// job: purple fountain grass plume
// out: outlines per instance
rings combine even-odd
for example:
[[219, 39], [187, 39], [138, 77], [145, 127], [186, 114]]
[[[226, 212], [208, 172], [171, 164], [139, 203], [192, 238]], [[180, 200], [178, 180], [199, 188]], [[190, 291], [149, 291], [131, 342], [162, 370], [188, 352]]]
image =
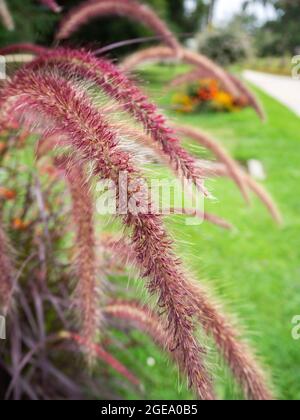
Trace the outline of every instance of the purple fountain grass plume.
[[239, 97], [239, 92], [235, 85], [223, 69], [208, 58], [202, 55], [183, 48], [181, 50], [179, 57], [174, 52], [174, 50], [166, 46], [158, 46], [141, 50], [131, 55], [124, 60], [121, 66], [122, 70], [126, 72], [129, 72], [135, 69], [138, 65], [149, 61], [153, 62], [162, 61], [168, 61], [173, 60], [183, 62], [197, 67], [202, 70], [208, 71], [214, 78], [222, 83], [226, 89], [234, 97]]
[[0, 0], [0, 16], [2, 21], [4, 25], [7, 30], [12, 31], [15, 29], [15, 26], [13, 18], [10, 12], [5, 0]]
[[185, 372], [189, 379], [189, 386], [194, 388], [200, 398], [209, 400], [214, 399], [214, 394], [210, 384], [204, 374], [205, 368], [200, 358], [202, 351], [194, 337], [194, 318], [196, 315], [195, 306], [191, 305], [192, 299], [187, 286], [188, 282], [180, 266], [180, 263], [171, 250], [171, 242], [165, 232], [162, 224], [160, 220], [157, 216], [149, 215], [143, 218], [132, 215], [127, 215], [126, 220], [126, 224], [133, 227], [132, 245], [137, 257], [141, 275], [149, 278], [148, 289], [152, 295], [158, 294], [159, 298], [157, 303], [160, 308], [166, 308], [168, 328], [173, 339], [173, 346], [169, 347], [169, 351], [178, 351], [181, 357]]
[[[46, 135], [40, 138], [36, 147], [35, 154], [38, 160], [39, 159], [58, 149], [64, 145], [67, 149], [69, 145], [68, 139], [62, 131], [59, 132], [55, 130], [51, 130], [50, 134], [46, 133]], [[64, 169], [59, 164], [59, 159], [54, 163], [58, 170], [62, 170], [64, 173]], [[78, 160], [78, 164], [81, 170], [82, 163]], [[69, 160], [74, 160], [71, 156]], [[65, 173], [64, 178], [65, 180]]]
[[38, 69], [54, 67], [68, 74], [77, 74], [81, 77], [94, 83], [110, 97], [115, 99], [122, 106], [125, 111], [130, 113], [136, 120], [144, 126], [146, 131], [161, 149], [163, 154], [165, 154], [168, 164], [179, 177], [183, 177], [194, 182], [200, 192], [208, 196], [209, 194], [203, 185], [203, 180], [199, 174], [199, 168], [197, 168], [195, 159], [185, 150], [180, 146], [179, 142], [174, 133], [168, 126], [165, 119], [158, 111], [156, 106], [150, 102], [144, 94], [117, 68], [107, 60], [97, 59], [91, 54], [84, 51], [76, 51], [68, 49], [58, 49], [38, 57], [33, 63], [29, 64], [27, 68], [35, 71]]
[[167, 26], [149, 6], [140, 3], [134, 0], [90, 0], [84, 2], [70, 11], [61, 23], [58, 33], [56, 35], [56, 39], [60, 40], [68, 38], [82, 26], [91, 20], [99, 17], [115, 15], [120, 16], [125, 16], [130, 19], [138, 22], [153, 30], [155, 34], [159, 35], [166, 44], [176, 51], [180, 49], [180, 45], [172, 33]]
[[[278, 207], [271, 196], [262, 185], [261, 185], [246, 172], [240, 167], [240, 171], [243, 177], [245, 182], [250, 190], [258, 197], [268, 210], [270, 214], [274, 220], [279, 225], [283, 225], [283, 217]], [[203, 176], [207, 177], [211, 177], [215, 176], [220, 177], [232, 177], [227, 168], [224, 164], [208, 162], [201, 162], [201, 169]]]
[[230, 94], [231, 92], [234, 97], [238, 96], [238, 92], [234, 84], [230, 80], [226, 71], [222, 67], [218, 66], [211, 60], [207, 57], [196, 52], [186, 49], [184, 52], [183, 56], [186, 63], [204, 68], [210, 69], [212, 74], [215, 74], [221, 82], [223, 79], [223, 83], [226, 88], [229, 88], [228, 91]]
[[225, 164], [230, 174], [240, 190], [247, 203], [249, 203], [249, 196], [246, 183], [238, 165], [225, 149], [216, 141], [200, 130], [188, 126], [178, 125], [174, 125], [176, 132], [181, 135], [192, 139], [198, 142], [202, 146], [211, 151], [217, 158], [221, 162]]
[[231, 175], [229, 174], [228, 169], [225, 164], [208, 160], [202, 160], [201, 158], [200, 163], [203, 172], [205, 176], [209, 178], [218, 177], [227, 177], [231, 178]]
[[273, 400], [274, 396], [264, 372], [247, 344], [240, 339], [241, 335], [233, 325], [232, 321], [224, 315], [224, 311], [220, 309], [220, 305], [214, 302], [205, 289], [199, 283], [193, 282], [190, 291], [193, 295], [194, 299], [194, 304], [198, 306], [199, 314], [198, 312], [199, 320], [207, 334], [212, 336], [220, 352], [228, 364], [235, 378], [243, 390], [246, 397], [252, 400]]
[[[264, 120], [265, 118], [264, 110], [255, 96], [247, 87], [244, 83], [235, 76], [227, 72], [206, 57], [198, 53], [183, 48], [179, 56], [179, 60], [185, 63], [196, 67], [200, 74], [203, 72], [207, 72], [212, 77], [219, 81], [224, 87], [233, 97], [238, 99], [241, 95], [246, 97], [250, 104], [255, 110], [261, 119]], [[138, 65], [148, 61], [168, 61], [171, 59], [178, 61], [178, 57], [175, 55], [173, 50], [164, 46], [159, 46], [157, 47], [153, 47], [136, 52], [125, 59], [122, 64], [122, 70], [128, 72], [134, 70]], [[194, 77], [197, 73], [193, 71], [189, 76], [189, 78]]]
[[140, 382], [137, 377], [130, 372], [125, 366], [116, 359], [101, 346], [95, 343], [91, 343], [81, 336], [77, 334], [67, 331], [63, 331], [57, 335], [59, 339], [66, 339], [74, 341], [81, 348], [85, 347], [89, 353], [92, 353], [94, 357], [96, 357], [104, 362], [125, 378], [135, 386], [139, 386]]
[[[196, 315], [207, 334], [213, 337], [218, 349], [230, 367], [233, 374], [237, 381], [241, 386], [245, 394], [249, 399], [258, 400], [269, 400], [273, 399], [272, 393], [269, 388], [268, 383], [262, 370], [252, 353], [249, 347], [240, 339], [241, 335], [233, 325], [233, 322], [223, 314], [224, 312], [214, 300], [198, 282], [191, 281], [184, 285], [190, 296], [190, 305], [197, 308], [197, 313]], [[139, 269], [140, 263], [137, 254], [135, 250], [130, 243], [123, 239], [115, 239], [111, 237], [107, 244], [109, 250], [114, 253], [116, 259], [120, 258], [120, 262], [124, 264], [128, 263]], [[128, 259], [126, 255], [130, 256]]]
[[243, 95], [246, 97], [249, 103], [254, 109], [262, 121], [266, 121], [266, 114], [262, 105], [254, 93], [250, 91], [244, 83], [236, 76], [232, 74], [228, 73], [228, 75], [232, 81], [237, 87], [241, 93]]
[[119, 319], [126, 322], [126, 326], [129, 323], [136, 328], [149, 335], [160, 348], [164, 349], [171, 346], [167, 344], [173, 341], [171, 336], [170, 338], [169, 332], [166, 327], [162, 322], [158, 314], [145, 305], [143, 306], [136, 302], [118, 300], [108, 303], [103, 310], [105, 315], [111, 317]]
[[16, 44], [12, 44], [8, 46], [0, 48], [0, 55], [4, 55], [18, 53], [30, 53], [38, 55], [44, 53], [48, 51], [48, 49], [42, 46], [30, 43], [20, 43]]
[[60, 13], [62, 11], [62, 7], [58, 5], [56, 1], [54, 0], [40, 0], [40, 3], [44, 5], [54, 12], [56, 13]]
[[[167, 325], [163, 324], [161, 319], [158, 314], [145, 305], [143, 306], [136, 302], [131, 302], [119, 300], [111, 302], [104, 307], [104, 314], [111, 318], [112, 317], [124, 322], [126, 326], [129, 324], [133, 327], [150, 336], [158, 347], [164, 350], [168, 349], [172, 344], [172, 338], [168, 330]], [[176, 349], [169, 354], [179, 366], [180, 370], [184, 373], [184, 367], [182, 363], [182, 358], [180, 353]], [[208, 373], [203, 370], [203, 374], [208, 378]]]
[[248, 184], [249, 188], [256, 194], [265, 205], [269, 212], [273, 218], [279, 225], [283, 225], [283, 217], [277, 205], [274, 201], [273, 199], [266, 189], [252, 178], [251, 176], [246, 173], [244, 173], [244, 175], [245, 179]]
[[[147, 135], [136, 128], [128, 125], [124, 126], [120, 125], [119, 129], [123, 132], [124, 135], [137, 140], [138, 143], [144, 146], [154, 152], [154, 156], [159, 159], [160, 162], [170, 168], [174, 173], [174, 168], [170, 164], [169, 160], [166, 156], [152, 139]], [[221, 218], [215, 215], [197, 210], [193, 209], [185, 208], [181, 209], [177, 208], [168, 209], [162, 210], [161, 214], [165, 215], [172, 214], [179, 214], [186, 215], [192, 217], [198, 217], [202, 221], [206, 221], [216, 225], [224, 229], [230, 230], [233, 229], [232, 224]], [[202, 174], [202, 166], [200, 165], [200, 175], [203, 179], [204, 171]], [[226, 155], [227, 157], [227, 152], [222, 153], [219, 155]]]
[[[178, 171], [177, 164], [175, 167], [170, 159], [169, 155], [165, 153], [157, 142], [153, 141], [152, 137], [143, 131], [129, 123], [125, 125], [122, 123], [120, 124], [116, 123], [115, 126], [122, 134], [126, 138], [133, 139], [134, 143], [137, 143], [137, 150], [141, 150], [146, 149], [143, 151], [150, 154], [152, 152], [154, 159], [164, 165], [182, 182], [182, 173]], [[207, 195], [209, 194], [205, 188], [204, 184], [204, 180], [207, 178], [202, 175], [204, 175], [198, 162], [197, 166], [198, 170], [197, 184], [195, 181], [194, 183], [197, 187], [199, 191], [203, 191]], [[143, 148], [141, 149], [141, 145]]]
[[7, 313], [11, 306], [14, 287], [14, 277], [15, 273], [12, 262], [11, 257], [11, 252], [6, 235], [1, 225], [0, 226], [0, 312], [2, 315]]
[[167, 89], [172, 89], [185, 84], [190, 84], [194, 82], [199, 80], [199, 79], [212, 77], [212, 73], [209, 70], [201, 68], [197, 68], [181, 74], [177, 76], [168, 84]]
[[220, 217], [207, 212], [202, 212], [198, 210], [185, 208], [183, 209], [176, 208], [172, 208], [171, 210], [171, 214], [183, 214], [187, 216], [193, 217], [197, 217], [201, 220], [209, 222], [215, 225], [227, 230], [231, 230], [233, 229], [233, 225]]
[[[94, 227], [94, 206], [93, 199], [90, 192], [90, 186], [87, 180], [85, 169], [80, 162], [70, 157], [57, 157], [55, 160], [56, 166], [64, 171], [71, 195], [72, 199], [72, 211], [73, 221], [76, 228], [75, 251], [75, 270], [78, 280], [75, 292], [75, 301], [76, 313], [79, 317], [80, 327], [80, 335], [87, 344], [86, 349], [89, 350], [95, 341], [98, 332], [103, 322], [102, 314], [100, 310], [102, 293], [100, 292], [98, 267], [99, 263], [96, 254], [96, 249]], [[88, 353], [88, 360], [92, 365], [93, 359], [93, 353]]]
[[130, 265], [134, 267], [137, 265], [136, 257], [136, 253], [133, 248], [123, 236], [117, 235], [113, 235], [109, 233], [104, 233], [100, 237], [104, 254], [109, 253], [107, 254], [112, 254], [113, 258], [118, 260], [118, 262], [124, 266]]
[[[138, 173], [132, 165], [130, 156], [118, 148], [118, 136], [106, 122], [105, 116], [93, 105], [90, 98], [77, 85], [56, 75], [39, 74], [26, 69], [17, 72], [1, 91], [0, 123], [5, 122], [10, 114], [31, 126], [38, 119], [43, 120], [48, 125], [64, 132], [75, 149], [81, 156], [84, 162], [94, 163], [94, 174], [99, 178], [112, 180], [118, 187], [120, 171], [127, 172], [129, 178], [128, 197], [137, 203], [138, 208], [142, 209], [148, 206], [148, 194]], [[172, 243], [166, 233], [159, 216], [145, 214], [133, 210], [122, 218], [124, 225], [132, 231], [132, 241], [143, 276], [149, 279], [147, 286], [150, 293], [158, 297], [158, 305], [165, 310], [165, 314], [174, 346], [181, 355], [190, 386], [197, 390], [198, 395], [204, 399], [213, 399], [214, 395], [210, 382], [205, 381], [201, 356], [203, 350], [196, 341], [194, 318], [197, 310], [190, 303], [192, 299], [187, 286], [188, 282], [181, 269], [181, 264], [172, 252]]]

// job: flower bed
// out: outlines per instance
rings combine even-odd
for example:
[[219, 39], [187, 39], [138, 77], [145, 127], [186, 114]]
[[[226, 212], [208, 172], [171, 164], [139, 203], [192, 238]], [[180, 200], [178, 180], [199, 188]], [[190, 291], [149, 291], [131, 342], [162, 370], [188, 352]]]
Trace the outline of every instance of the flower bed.
[[239, 111], [247, 105], [242, 100], [234, 98], [231, 94], [222, 89], [217, 81], [213, 79], [202, 79], [186, 87], [183, 91], [175, 93], [172, 98], [172, 107], [179, 112], [188, 113], [204, 111], [227, 112], [232, 112]]

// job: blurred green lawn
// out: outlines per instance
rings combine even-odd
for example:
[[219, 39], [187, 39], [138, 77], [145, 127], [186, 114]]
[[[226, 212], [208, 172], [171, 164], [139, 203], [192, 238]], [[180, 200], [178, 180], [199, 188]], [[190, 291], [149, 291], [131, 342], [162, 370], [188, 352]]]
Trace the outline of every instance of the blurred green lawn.
[[[273, 379], [278, 397], [282, 399], [300, 399], [300, 341], [293, 341], [291, 334], [293, 317], [300, 313], [300, 240], [299, 236], [300, 218], [300, 120], [284, 107], [261, 92], [257, 92], [265, 107], [268, 115], [268, 123], [262, 124], [251, 109], [237, 113], [227, 114], [179, 115], [170, 111], [170, 95], [163, 92], [165, 84], [177, 70], [171, 66], [146, 68], [140, 76], [148, 82], [147, 88], [153, 98], [174, 118], [187, 124], [200, 127], [213, 135], [227, 147], [235, 158], [243, 162], [249, 159], [259, 159], [263, 164], [267, 173], [266, 187], [272, 194], [284, 215], [285, 223], [283, 229], [276, 226], [260, 202], [254, 196], [252, 207], [246, 206], [234, 184], [228, 180], [215, 180], [208, 183], [217, 200], [206, 204], [206, 209], [232, 222], [236, 228], [233, 232], [226, 232], [207, 223], [200, 226], [186, 226], [183, 219], [178, 216], [169, 219], [168, 225], [178, 244], [178, 250], [188, 267], [202, 281], [209, 285], [231, 314], [236, 315], [247, 332], [246, 337], [261, 356]], [[144, 391], [142, 395], [131, 389], [122, 389], [123, 398], [172, 399], [184, 399], [192, 397], [167, 358], [145, 337], [137, 333], [129, 349], [124, 348], [128, 343], [123, 336], [123, 346], [116, 354], [144, 383]], [[219, 397], [229, 399], [237, 398], [239, 394], [229, 374], [216, 355], [211, 358], [212, 373], [216, 376]], [[155, 365], [151, 367], [146, 363], [149, 357], [155, 358]]]

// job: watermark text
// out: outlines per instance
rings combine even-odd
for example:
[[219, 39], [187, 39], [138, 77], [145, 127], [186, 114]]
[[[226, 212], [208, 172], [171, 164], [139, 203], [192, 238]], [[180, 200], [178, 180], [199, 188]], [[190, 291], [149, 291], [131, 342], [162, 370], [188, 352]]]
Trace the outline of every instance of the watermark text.
[[4, 316], [0, 316], [0, 338], [1, 340], [5, 340], [6, 338], [6, 320]]
[[292, 76], [294, 80], [300, 80], [300, 55], [297, 55], [292, 58]]
[[294, 327], [292, 329], [292, 338], [295, 340], [300, 340], [300, 315], [296, 315], [292, 320], [292, 323]]
[[161, 215], [165, 216], [175, 214], [186, 215], [186, 224], [201, 224], [204, 219], [204, 196], [200, 191], [203, 185], [196, 185], [191, 181], [184, 179], [177, 180], [171, 179], [152, 179], [147, 182], [141, 178], [136, 178], [132, 179], [127, 172], [120, 172], [118, 182], [109, 179], [98, 182], [96, 186], [96, 195], [97, 193], [96, 208], [99, 215], [126, 215], [130, 214], [134, 216], [147, 215]]

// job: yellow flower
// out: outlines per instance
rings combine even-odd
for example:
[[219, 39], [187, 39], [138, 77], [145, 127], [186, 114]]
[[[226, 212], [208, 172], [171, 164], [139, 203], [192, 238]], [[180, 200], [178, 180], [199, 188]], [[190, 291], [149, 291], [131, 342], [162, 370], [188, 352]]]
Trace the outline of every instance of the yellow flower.
[[222, 91], [220, 91], [215, 95], [214, 100], [214, 105], [218, 108], [225, 109], [230, 111], [234, 109], [234, 102], [232, 96], [226, 92]]
[[178, 93], [173, 96], [172, 101], [174, 104], [175, 105], [175, 109], [182, 112], [192, 112], [194, 107], [194, 103], [192, 99], [186, 94], [180, 93]]

